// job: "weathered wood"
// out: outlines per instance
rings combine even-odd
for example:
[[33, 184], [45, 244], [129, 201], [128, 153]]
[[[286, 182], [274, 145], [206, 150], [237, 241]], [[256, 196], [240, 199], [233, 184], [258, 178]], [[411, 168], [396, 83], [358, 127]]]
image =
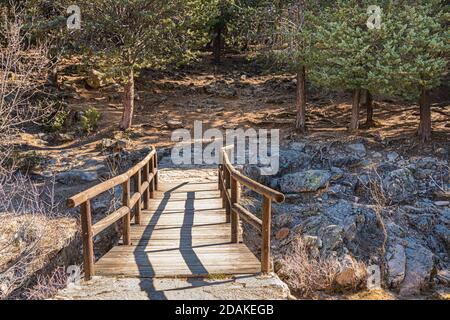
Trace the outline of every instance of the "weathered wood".
[[85, 280], [89, 280], [95, 275], [94, 262], [93, 239], [92, 221], [90, 200], [89, 200], [81, 204], [80, 210], [82, 233], [83, 252], [84, 260], [84, 266]]
[[231, 195], [228, 190], [230, 190], [231, 186], [231, 174], [229, 170], [225, 170], [225, 174], [224, 175], [225, 181], [224, 188], [226, 196], [225, 207], [227, 217], [227, 221], [231, 221]]
[[249, 211], [243, 207], [239, 204], [235, 204], [233, 208], [233, 209], [243, 220], [251, 225], [258, 231], [261, 233], [262, 227], [262, 221]]
[[117, 221], [122, 218], [130, 212], [130, 208], [123, 206], [96, 223], [92, 226], [93, 234], [94, 236], [98, 234]]
[[90, 199], [94, 198], [100, 194], [109, 190], [123, 183], [128, 180], [139, 170], [152, 159], [153, 159], [156, 154], [156, 150], [154, 149], [141, 161], [125, 173], [120, 175], [101, 183], [94, 186], [72, 197], [67, 200], [67, 206], [71, 208], [76, 207]]
[[135, 208], [133, 207], [137, 206], [140, 201], [141, 195], [140, 193], [134, 193], [132, 197], [130, 199], [129, 205], [130, 209]]
[[152, 173], [154, 174], [154, 190], [158, 190], [159, 189], [158, 186], [159, 181], [158, 180], [158, 157], [156, 152], [155, 150], [155, 154], [153, 158], [153, 169]]
[[279, 203], [283, 202], [285, 198], [283, 194], [270, 188], [259, 183], [249, 178], [238, 171], [233, 167], [230, 161], [226, 152], [223, 152], [223, 159], [225, 170], [231, 174], [238, 182], [258, 193], [267, 197]]
[[264, 197], [262, 208], [262, 230], [261, 253], [261, 272], [264, 274], [271, 272], [270, 251], [270, 244], [271, 222], [271, 199], [267, 197]]
[[150, 182], [150, 198], [154, 198], [154, 193], [156, 189], [156, 183], [157, 185], [156, 179], [157, 181], [155, 165], [156, 157], [152, 158], [149, 164], [150, 168], [150, 173], [152, 176], [152, 178]]
[[[123, 218], [123, 241], [124, 245], [131, 245], [130, 231], [131, 223], [131, 212], [128, 212]], [[130, 180], [126, 180], [122, 185], [122, 205], [126, 207], [130, 208]]]
[[136, 224], [140, 224], [141, 211], [142, 207], [142, 202], [141, 204], [142, 198], [142, 193], [141, 174], [141, 170], [138, 170], [134, 177], [134, 188], [138, 195], [138, 199], [135, 205], [133, 203], [132, 206], [134, 205], [135, 214], [134, 218]]
[[[237, 212], [233, 210], [231, 210], [231, 241], [236, 244], [239, 240], [239, 216]], [[231, 205], [230, 210], [235, 204], [239, 203], [240, 199], [240, 188], [239, 184], [236, 179], [232, 178], [231, 179], [231, 196], [230, 203]]]
[[148, 162], [144, 167], [143, 174], [143, 183], [142, 190], [144, 190], [144, 196], [143, 194], [144, 202], [144, 209], [148, 209], [149, 208], [150, 200], [150, 189], [149, 187], [151, 182], [150, 179], [150, 166]]

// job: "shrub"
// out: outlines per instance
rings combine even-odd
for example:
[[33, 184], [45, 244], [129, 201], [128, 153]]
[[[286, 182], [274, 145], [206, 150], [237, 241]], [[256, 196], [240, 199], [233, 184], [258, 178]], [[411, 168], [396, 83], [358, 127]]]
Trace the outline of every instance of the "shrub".
[[46, 131], [51, 132], [56, 132], [61, 130], [69, 114], [69, 112], [63, 110], [59, 110], [50, 121], [49, 124], [45, 127]]
[[282, 266], [278, 273], [281, 279], [296, 293], [305, 297], [311, 297], [315, 292], [322, 291], [328, 291], [332, 290], [334, 281], [341, 268], [339, 261], [335, 258], [310, 257], [309, 249], [306, 243], [301, 239], [297, 239], [293, 244], [290, 253], [283, 259]]
[[81, 123], [82, 129], [86, 134], [90, 134], [93, 130], [97, 128], [98, 124], [98, 122], [101, 116], [97, 109], [93, 107], [92, 107], [82, 113], [81, 118]]

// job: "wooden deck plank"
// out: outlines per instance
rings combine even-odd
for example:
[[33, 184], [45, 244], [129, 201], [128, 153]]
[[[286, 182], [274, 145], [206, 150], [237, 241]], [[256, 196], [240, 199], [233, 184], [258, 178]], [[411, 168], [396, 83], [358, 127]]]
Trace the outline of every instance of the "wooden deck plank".
[[150, 209], [141, 211], [141, 225], [132, 225], [130, 232], [131, 245], [117, 245], [95, 263], [96, 274], [104, 276], [150, 277], [199, 277], [214, 274], [252, 274], [260, 272], [260, 262], [244, 243], [231, 243], [231, 225], [226, 222], [226, 214], [215, 182], [199, 183], [167, 183], [161, 182], [158, 190], [155, 194], [156, 198], [150, 200]]

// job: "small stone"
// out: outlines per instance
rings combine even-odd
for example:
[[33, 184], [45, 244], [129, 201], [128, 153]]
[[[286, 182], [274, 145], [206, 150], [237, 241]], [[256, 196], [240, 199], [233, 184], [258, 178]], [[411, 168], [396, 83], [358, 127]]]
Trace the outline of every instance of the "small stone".
[[437, 206], [448, 206], [450, 205], [450, 201], [437, 201], [433, 203]]
[[349, 151], [354, 153], [360, 157], [362, 157], [366, 156], [367, 152], [365, 147], [364, 144], [360, 143], [355, 143], [357, 144], [351, 144], [346, 146], [346, 149]]
[[394, 152], [390, 152], [387, 154], [387, 158], [389, 162], [393, 162], [398, 159], [399, 155], [398, 153]]
[[290, 230], [287, 228], [283, 228], [281, 229], [276, 233], [275, 237], [277, 240], [281, 240], [286, 238], [289, 234]]
[[167, 120], [167, 125], [169, 129], [173, 130], [183, 128], [183, 124], [182, 121], [173, 120], [169, 120], [168, 122]]

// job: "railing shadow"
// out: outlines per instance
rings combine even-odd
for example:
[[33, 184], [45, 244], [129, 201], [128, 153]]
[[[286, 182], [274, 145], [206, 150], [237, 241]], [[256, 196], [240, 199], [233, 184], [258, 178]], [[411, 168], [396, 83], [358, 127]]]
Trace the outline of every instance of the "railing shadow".
[[140, 276], [140, 287], [142, 291], [146, 292], [150, 300], [168, 300], [163, 291], [158, 291], [154, 285], [154, 281], [152, 277], [156, 273], [147, 255], [146, 250], [156, 226], [163, 212], [169, 201], [172, 192], [187, 183], [183, 183], [164, 193], [164, 195], [157, 209], [154, 213], [147, 225], [140, 240], [139, 241], [134, 252], [134, 256], [137, 264]]
[[[188, 278], [187, 282], [191, 285], [187, 287], [167, 289], [160, 291], [155, 287], [155, 281], [152, 277], [155, 275], [155, 271], [148, 256], [149, 252], [145, 251], [150, 243], [150, 239], [160, 218], [170, 199], [172, 193], [187, 183], [185, 183], [165, 192], [163, 197], [159, 205], [142, 234], [146, 235], [140, 239], [134, 253], [135, 259], [137, 263], [141, 280], [140, 281], [140, 289], [147, 293], [149, 299], [156, 300], [166, 300], [167, 298], [164, 291], [186, 290], [191, 288], [215, 285], [235, 281], [231, 279], [213, 283], [206, 281], [201, 277], [196, 277]], [[180, 230], [180, 242], [178, 248], [173, 248], [158, 250], [156, 252], [172, 251], [179, 250], [182, 257], [186, 265], [192, 274], [207, 275], [208, 271], [195, 251], [194, 248], [203, 246], [194, 246], [193, 240], [193, 228], [196, 210], [194, 204], [196, 199], [194, 190], [191, 192], [187, 192], [187, 196], [185, 201], [183, 221]]]

